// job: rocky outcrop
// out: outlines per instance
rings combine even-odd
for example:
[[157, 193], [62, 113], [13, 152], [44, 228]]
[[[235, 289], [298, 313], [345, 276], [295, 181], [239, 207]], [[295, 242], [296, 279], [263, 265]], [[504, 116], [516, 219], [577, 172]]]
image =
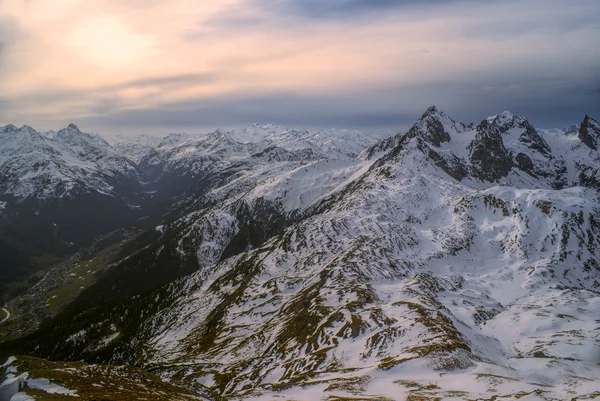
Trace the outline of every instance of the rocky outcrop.
[[424, 125], [425, 130], [423, 138], [438, 148], [442, 143], [451, 141], [450, 134], [446, 130], [441, 120], [445, 116], [439, 112], [435, 106], [430, 106], [421, 118]]
[[525, 130], [521, 136], [519, 137], [519, 141], [524, 144], [530, 149], [541, 153], [547, 155], [551, 155], [551, 150], [549, 146], [544, 139], [540, 136], [535, 128], [526, 120], [520, 124], [519, 123], [520, 127], [524, 128]]
[[427, 142], [436, 147], [440, 147], [443, 142], [450, 142], [451, 138], [443, 123], [444, 120], [449, 123], [454, 121], [451, 120], [441, 112], [434, 106], [430, 106], [425, 112], [417, 123], [407, 132], [407, 136], [410, 138], [420, 137]]
[[405, 135], [400, 133], [394, 136], [380, 140], [375, 144], [360, 153], [358, 156], [359, 159], [368, 160], [373, 160], [381, 156], [398, 145], [400, 143], [400, 139]]
[[600, 142], [600, 124], [595, 120], [588, 115], [586, 115], [580, 127], [578, 132], [578, 136], [582, 143], [591, 149], [598, 150], [598, 146]]
[[468, 146], [469, 154], [469, 159], [471, 163], [471, 173], [474, 178], [486, 181], [496, 181], [508, 175], [513, 166], [512, 156], [504, 145], [500, 131], [497, 126], [487, 120], [483, 120], [477, 127], [477, 132], [474, 141]]
[[533, 162], [530, 157], [523, 153], [519, 153], [515, 158], [516, 166], [521, 170], [533, 176], [535, 176], [534, 166]]

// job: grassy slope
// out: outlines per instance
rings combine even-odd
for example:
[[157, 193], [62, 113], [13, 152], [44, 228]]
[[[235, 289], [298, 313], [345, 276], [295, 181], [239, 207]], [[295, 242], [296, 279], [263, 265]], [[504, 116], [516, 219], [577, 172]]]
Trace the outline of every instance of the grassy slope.
[[83, 401], [99, 400], [112, 401], [141, 400], [156, 400], [160, 399], [175, 401], [200, 400], [205, 399], [197, 395], [192, 395], [187, 390], [163, 381], [159, 377], [137, 368], [129, 366], [119, 366], [91, 365], [80, 362], [54, 362], [28, 357], [19, 357], [10, 365], [16, 369], [18, 374], [27, 372], [29, 379], [38, 378], [44, 378], [55, 384], [77, 392], [78, 397], [58, 394], [49, 394], [41, 390], [29, 389], [24, 391], [29, 395], [40, 400], [57, 401], [77, 399]]

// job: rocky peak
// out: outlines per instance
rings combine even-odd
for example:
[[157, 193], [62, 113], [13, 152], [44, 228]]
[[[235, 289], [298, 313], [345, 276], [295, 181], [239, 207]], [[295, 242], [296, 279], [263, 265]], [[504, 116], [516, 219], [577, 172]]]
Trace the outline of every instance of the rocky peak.
[[16, 126], [12, 124], [8, 124], [0, 129], [1, 132], [14, 132], [18, 130], [18, 129]]
[[407, 134], [409, 138], [420, 137], [430, 144], [436, 147], [440, 147], [443, 142], [450, 142], [451, 138], [444, 124], [455, 125], [455, 122], [434, 106], [430, 106], [423, 114], [417, 123], [409, 130]]
[[430, 115], [434, 115], [438, 113], [440, 113], [435, 105], [431, 105], [433, 106], [428, 107], [424, 113], [422, 114], [421, 119], [423, 119], [427, 116]]
[[70, 123], [67, 127], [68, 130], [72, 131], [81, 132], [77, 125], [73, 124], [75, 123]]
[[70, 143], [75, 140], [78, 142], [80, 141], [82, 136], [84, 135], [75, 124], [71, 123], [65, 128], [63, 128], [56, 132], [54, 137], [60, 141], [66, 141]]
[[83, 133], [79, 130], [79, 129], [75, 124], [71, 123], [65, 128], [61, 129], [56, 133], [56, 137], [60, 139], [63, 139], [67, 137], [73, 137]]
[[588, 115], [586, 115], [579, 129], [578, 134], [579, 139], [588, 147], [594, 150], [598, 150], [598, 146], [600, 143], [600, 124], [594, 119]]
[[487, 118], [488, 122], [496, 126], [500, 132], [502, 134], [508, 131], [512, 128], [518, 127], [523, 128], [532, 127], [529, 123], [524, 117], [516, 115], [509, 111], [506, 110], [496, 115]]
[[507, 110], [506, 110], [501, 113], [487, 118], [487, 122], [497, 127], [500, 134], [505, 134], [514, 129], [518, 132], [522, 132], [518, 140], [529, 148], [547, 155], [551, 154], [551, 149], [544, 139], [540, 136], [535, 128], [529, 122], [526, 118], [514, 114]]
[[40, 144], [44, 143], [44, 139], [38, 132], [28, 125], [24, 125], [19, 128], [11, 124], [3, 128], [1, 132], [10, 134], [8, 141], [18, 145], [16, 146], [22, 146], [25, 144]]
[[513, 165], [511, 154], [504, 145], [499, 127], [494, 120], [487, 119], [482, 121], [476, 128], [477, 132], [475, 138], [468, 147], [472, 173], [473, 177], [479, 179], [487, 181], [496, 181], [508, 175]]
[[515, 118], [516, 116], [508, 110], [504, 110], [504, 111], [498, 114], [488, 117], [487, 120], [488, 122], [496, 124], [499, 127], [503, 126], [503, 125], [511, 123]]
[[92, 150], [92, 148], [97, 149], [104, 148], [110, 148], [110, 146], [102, 137], [97, 134], [90, 134], [81, 131], [75, 124], [71, 123], [67, 127], [62, 129], [57, 132], [50, 138], [55, 139], [60, 143], [69, 144], [67, 145], [81, 147], [86, 149], [84, 153]]
[[29, 125], [24, 125], [18, 130], [20, 131], [30, 135], [39, 135], [39, 133]]

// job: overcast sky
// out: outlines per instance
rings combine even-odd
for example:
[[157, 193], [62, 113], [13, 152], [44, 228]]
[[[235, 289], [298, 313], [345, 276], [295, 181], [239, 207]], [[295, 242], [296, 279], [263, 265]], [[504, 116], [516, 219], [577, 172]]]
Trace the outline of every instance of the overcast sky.
[[0, 0], [0, 124], [30, 125], [38, 129], [58, 129], [73, 121], [86, 131], [120, 133], [199, 131], [268, 122], [289, 126], [403, 130], [433, 103], [459, 121], [474, 122], [506, 109], [525, 116], [538, 127], [560, 127], [581, 121], [585, 113], [600, 117], [600, 1], [596, 0], [418, 0]]

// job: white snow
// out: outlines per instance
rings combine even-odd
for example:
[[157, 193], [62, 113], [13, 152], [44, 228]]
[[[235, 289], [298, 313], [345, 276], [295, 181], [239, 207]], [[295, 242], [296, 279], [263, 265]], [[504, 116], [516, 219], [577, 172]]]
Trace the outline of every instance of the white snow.
[[34, 401], [36, 400], [32, 397], [22, 392], [19, 392], [17, 393], [11, 397], [9, 401]]
[[101, 340], [101, 346], [99, 347], [103, 347], [106, 346], [116, 339], [120, 334], [118, 331], [114, 333]]
[[121, 154], [125, 156], [134, 162], [137, 163], [147, 154], [159, 145], [163, 139], [161, 136], [146, 134], [132, 135], [125, 134], [109, 135], [103, 134], [102, 137], [114, 148]]
[[108, 195], [114, 195], [114, 188], [111, 181], [119, 177], [138, 179], [138, 174], [134, 164], [115, 150], [99, 136], [81, 132], [76, 126], [70, 125], [51, 136], [41, 134], [28, 126], [17, 128], [13, 126], [0, 127], [0, 163], [5, 179], [0, 189], [0, 194], [13, 196], [20, 200], [32, 197], [40, 199], [72, 196], [76, 193], [84, 193], [95, 192]]
[[79, 397], [76, 392], [77, 391], [70, 390], [64, 387], [51, 382], [47, 379], [43, 378], [30, 378], [26, 381], [28, 387], [32, 389], [37, 389], [45, 392], [49, 394], [59, 394], [66, 395], [74, 397]]

